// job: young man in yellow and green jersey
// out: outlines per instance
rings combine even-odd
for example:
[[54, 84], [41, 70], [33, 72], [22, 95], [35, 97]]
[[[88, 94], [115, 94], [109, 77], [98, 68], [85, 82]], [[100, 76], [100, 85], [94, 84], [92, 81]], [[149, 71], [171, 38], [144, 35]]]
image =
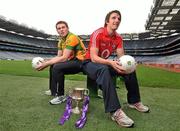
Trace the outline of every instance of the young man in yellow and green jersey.
[[57, 21], [56, 28], [58, 33], [60, 37], [60, 39], [58, 43], [58, 55], [55, 57], [49, 60], [44, 62], [38, 66], [37, 70], [42, 70], [47, 67], [50, 66], [51, 66], [50, 77], [50, 85], [51, 95], [55, 97], [55, 98], [50, 101], [50, 104], [59, 104], [65, 101], [66, 99], [66, 97], [64, 95], [64, 84], [65, 74], [74, 74], [78, 73], [82, 71], [82, 62], [85, 58], [85, 55], [86, 49], [84, 45], [78, 36], [74, 35], [73, 33], [69, 32], [69, 28], [67, 23], [64, 21], [59, 21], [58, 23]]
[[79, 60], [84, 60], [85, 56], [85, 53], [86, 49], [83, 43], [79, 37], [70, 32], [69, 32], [66, 37], [61, 38], [58, 43], [58, 49], [63, 51], [65, 48], [71, 50], [72, 50], [72, 51], [68, 59], [69, 60], [76, 58]]

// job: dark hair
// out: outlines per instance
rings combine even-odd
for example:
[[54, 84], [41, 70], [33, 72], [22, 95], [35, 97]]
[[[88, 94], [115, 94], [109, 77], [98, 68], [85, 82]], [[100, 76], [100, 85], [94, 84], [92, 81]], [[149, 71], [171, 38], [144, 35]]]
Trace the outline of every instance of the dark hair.
[[59, 21], [56, 23], [56, 27], [57, 29], [57, 25], [60, 24], [65, 24], [67, 28], [69, 28], [67, 22], [63, 21]]
[[111, 11], [106, 15], [105, 20], [104, 27], [106, 27], [108, 25], [105, 23], [109, 22], [110, 17], [112, 13], [117, 13], [120, 17], [121, 20], [121, 15], [120, 11], [116, 10], [112, 10], [114, 11]]

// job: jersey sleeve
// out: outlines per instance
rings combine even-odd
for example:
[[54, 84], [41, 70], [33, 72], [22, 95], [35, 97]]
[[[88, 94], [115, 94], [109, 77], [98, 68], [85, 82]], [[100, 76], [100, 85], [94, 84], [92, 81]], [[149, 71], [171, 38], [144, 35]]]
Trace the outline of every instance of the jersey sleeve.
[[118, 40], [117, 44], [117, 48], [122, 48], [123, 46], [123, 41], [122, 37], [118, 37], [118, 38], [117, 42]]
[[66, 49], [72, 50], [78, 45], [79, 41], [80, 40], [76, 37], [78, 36], [72, 35], [66, 40]]
[[91, 36], [90, 41], [91, 47], [94, 47], [99, 49], [100, 37], [100, 33], [97, 31], [95, 31]]
[[62, 43], [60, 39], [58, 42], [58, 50], [62, 50]]

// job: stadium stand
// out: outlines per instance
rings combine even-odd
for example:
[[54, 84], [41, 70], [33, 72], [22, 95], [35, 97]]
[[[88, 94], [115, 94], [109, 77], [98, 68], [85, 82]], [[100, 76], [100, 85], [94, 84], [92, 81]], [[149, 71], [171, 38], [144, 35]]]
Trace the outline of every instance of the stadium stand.
[[[145, 29], [146, 27], [146, 32], [127, 34], [129, 33], [122, 34], [124, 42], [124, 48], [127, 54], [134, 56], [137, 62], [149, 66], [153, 66], [167, 68], [169, 69], [172, 68], [180, 72], [180, 15], [180, 0], [154, 0], [154, 3], [149, 14], [148, 20], [146, 22]], [[21, 60], [26, 60], [31, 59], [36, 56], [40, 56], [44, 58], [49, 58], [55, 56], [57, 51], [57, 42], [58, 36], [53, 36], [27, 27], [23, 25], [19, 25], [17, 22], [9, 21], [1, 16], [0, 19], [0, 59]], [[80, 37], [83, 41], [87, 48], [89, 41], [89, 35], [80, 35]], [[115, 57], [115, 55], [111, 57]]]
[[[52, 57], [52, 56], [56, 55], [57, 50], [56, 46], [57, 42], [56, 40], [49, 40], [40, 38], [32, 37], [25, 36], [14, 33], [9, 32], [0, 30], [0, 47], [1, 59], [31, 59], [36, 56], [42, 56], [46, 58]], [[5, 53], [4, 54], [4, 55], [1, 54]], [[31, 57], [27, 57], [30, 56], [32, 56]], [[32, 54], [34, 55], [29, 55]], [[17, 55], [18, 57], [15, 56]], [[17, 54], [18, 52], [18, 56]]]
[[35, 29], [30, 28], [24, 24], [25, 25], [21, 24], [18, 24], [18, 22], [14, 20], [5, 20], [7, 19], [3, 16], [0, 16], [0, 28], [5, 29], [7, 31], [12, 31], [17, 33], [21, 33], [27, 36], [29, 36], [27, 35], [37, 37], [48, 38], [52, 36], [48, 34], [46, 34], [42, 31], [39, 31]]
[[166, 36], [170, 34], [176, 33], [180, 33], [180, 0], [154, 0], [154, 4], [152, 6], [145, 25], [146, 30], [148, 30], [152, 33], [149, 34], [153, 37]]

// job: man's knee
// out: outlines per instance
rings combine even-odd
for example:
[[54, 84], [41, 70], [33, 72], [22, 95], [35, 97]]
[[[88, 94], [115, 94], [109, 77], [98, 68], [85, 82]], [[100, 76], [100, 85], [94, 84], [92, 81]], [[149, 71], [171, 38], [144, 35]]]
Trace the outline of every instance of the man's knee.
[[55, 75], [60, 75], [61, 73], [62, 71], [63, 73], [63, 66], [62, 66], [59, 64], [54, 64], [54, 66], [52, 68], [52, 73]]
[[109, 70], [109, 67], [106, 65], [101, 65], [100, 69], [105, 70]]
[[52, 71], [53, 69], [54, 71], [57, 70], [62, 70], [64, 67], [63, 63], [57, 63], [59, 64], [54, 64]]
[[102, 65], [99, 69], [99, 73], [102, 74], [104, 74], [106, 76], [110, 75], [109, 67], [106, 65]]

